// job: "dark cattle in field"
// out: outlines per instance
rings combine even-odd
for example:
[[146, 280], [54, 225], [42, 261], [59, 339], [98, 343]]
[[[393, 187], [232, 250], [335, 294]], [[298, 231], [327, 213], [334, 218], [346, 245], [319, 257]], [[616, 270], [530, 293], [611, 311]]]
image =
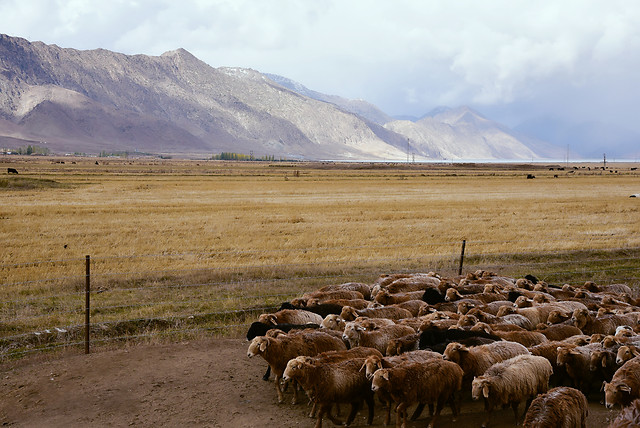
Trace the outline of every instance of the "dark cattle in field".
[[13, 168], [8, 168], [7, 171], [8, 174], [18, 174], [18, 173], [17, 169]]

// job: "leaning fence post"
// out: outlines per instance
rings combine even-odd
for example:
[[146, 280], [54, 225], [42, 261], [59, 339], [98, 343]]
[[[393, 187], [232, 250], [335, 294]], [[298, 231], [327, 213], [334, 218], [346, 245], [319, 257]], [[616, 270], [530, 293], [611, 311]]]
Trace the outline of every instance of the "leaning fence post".
[[90, 256], [86, 254], [86, 273], [85, 280], [86, 278], [85, 295], [85, 354], [90, 354]]
[[463, 240], [462, 243], [462, 247], [461, 251], [459, 268], [458, 275], [462, 275], [463, 265], [465, 249], [466, 244], [466, 240]]

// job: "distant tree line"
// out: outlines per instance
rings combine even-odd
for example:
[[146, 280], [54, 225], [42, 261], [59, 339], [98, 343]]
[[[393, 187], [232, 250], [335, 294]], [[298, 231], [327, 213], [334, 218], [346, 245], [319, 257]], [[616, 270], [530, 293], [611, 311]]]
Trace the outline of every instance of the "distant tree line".
[[49, 148], [37, 146], [38, 145], [28, 145], [26, 146], [20, 147], [16, 149], [7, 149], [7, 152], [11, 152], [12, 154], [25, 155], [48, 155], [50, 152]]
[[[260, 157], [256, 157], [252, 154], [248, 155], [240, 153], [228, 152], [222, 152], [219, 154], [214, 154], [212, 157], [213, 160], [222, 160], [245, 161], [276, 161], [275, 155], [267, 155]], [[284, 159], [278, 159], [281, 161]]]

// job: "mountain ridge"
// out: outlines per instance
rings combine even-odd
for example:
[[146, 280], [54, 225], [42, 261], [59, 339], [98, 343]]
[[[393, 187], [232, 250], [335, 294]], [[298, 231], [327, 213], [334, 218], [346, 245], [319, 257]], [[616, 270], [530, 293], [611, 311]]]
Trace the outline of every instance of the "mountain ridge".
[[[133, 151], [198, 156], [226, 151], [298, 159], [404, 160], [407, 155], [407, 141], [412, 138], [416, 156], [431, 159], [441, 159], [445, 156], [461, 158], [467, 153], [481, 152], [511, 158], [539, 157], [519, 141], [495, 137], [503, 131], [485, 135], [495, 147], [494, 151], [462, 150], [464, 146], [481, 144], [481, 139], [467, 137], [477, 131], [468, 122], [466, 132], [453, 133], [462, 140], [453, 145], [450, 133], [429, 136], [435, 141], [420, 141], [411, 134], [420, 135], [414, 130], [389, 125], [395, 122], [371, 103], [326, 95], [304, 88], [309, 96], [290, 89], [293, 81], [276, 80], [255, 70], [235, 67], [213, 68], [182, 48], [164, 52], [161, 56], [130, 55], [99, 49], [82, 51], [0, 34], [0, 146], [35, 141], [45, 142], [52, 151], [98, 153], [104, 151]], [[437, 148], [441, 139], [447, 143], [447, 151]], [[478, 120], [475, 114], [469, 113], [468, 121]]]

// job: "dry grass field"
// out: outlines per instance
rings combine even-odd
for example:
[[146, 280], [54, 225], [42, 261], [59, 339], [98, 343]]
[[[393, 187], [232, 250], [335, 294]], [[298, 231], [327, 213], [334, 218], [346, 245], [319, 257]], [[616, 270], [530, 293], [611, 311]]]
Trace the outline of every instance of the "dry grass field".
[[[638, 267], [640, 200], [628, 196], [640, 192], [640, 175], [634, 165], [613, 164], [605, 171], [598, 165], [517, 164], [497, 165], [478, 164], [244, 163], [142, 159], [19, 157], [0, 158], [3, 168], [16, 168], [20, 174], [0, 177], [0, 236], [2, 247], [0, 266], [0, 336], [14, 336], [53, 326], [72, 326], [82, 323], [85, 255], [91, 255], [92, 317], [99, 321], [181, 318], [185, 324], [201, 315], [208, 322], [232, 324], [244, 321], [228, 314], [243, 308], [261, 309], [319, 285], [341, 281], [373, 281], [379, 274], [400, 271], [453, 271], [464, 239], [468, 262], [505, 265], [528, 262], [526, 269], [541, 275], [567, 271], [567, 277], [554, 280], [570, 282], [576, 269], [549, 266], [550, 257], [567, 262], [576, 258], [598, 261], [613, 248], [619, 265]], [[575, 280], [595, 277], [589, 264]]]

